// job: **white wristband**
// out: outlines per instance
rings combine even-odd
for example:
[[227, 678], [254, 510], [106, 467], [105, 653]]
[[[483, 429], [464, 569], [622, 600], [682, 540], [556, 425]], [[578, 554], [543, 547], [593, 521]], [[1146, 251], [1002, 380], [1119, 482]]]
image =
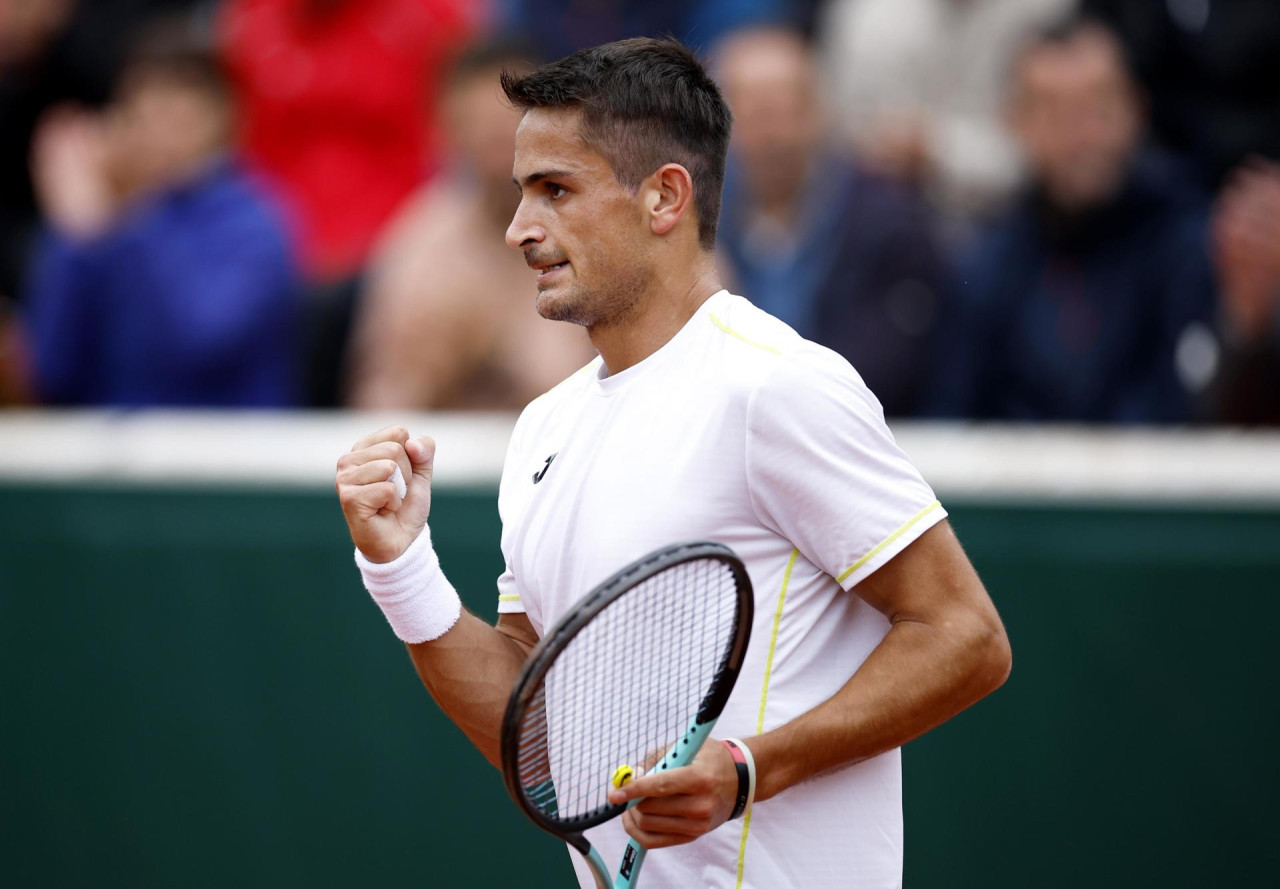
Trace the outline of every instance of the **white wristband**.
[[757, 780], [756, 769], [753, 756], [749, 748], [742, 740], [735, 738], [726, 738], [724, 740], [736, 746], [742, 752], [748, 771], [748, 790], [746, 803], [743, 812], [749, 811], [754, 800]]
[[430, 642], [446, 633], [459, 619], [462, 606], [458, 594], [441, 571], [438, 558], [431, 544], [429, 528], [424, 527], [421, 533], [399, 557], [388, 563], [372, 563], [357, 549], [355, 556], [365, 587], [381, 609], [397, 637], [408, 643]]

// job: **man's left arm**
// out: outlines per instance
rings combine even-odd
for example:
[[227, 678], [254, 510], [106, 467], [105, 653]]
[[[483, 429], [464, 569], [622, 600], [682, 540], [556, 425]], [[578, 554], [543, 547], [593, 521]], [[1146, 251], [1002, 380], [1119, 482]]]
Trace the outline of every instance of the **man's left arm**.
[[[937, 524], [859, 584], [854, 591], [889, 619], [892, 628], [848, 682], [832, 697], [795, 720], [747, 741], [757, 767], [756, 801], [767, 799], [805, 780], [898, 747], [932, 729], [998, 688], [1010, 674], [1011, 647], [995, 608], [947, 522]], [[690, 767], [643, 778], [610, 795], [613, 802], [644, 796], [644, 800], [623, 817], [627, 831], [649, 849], [688, 842], [727, 821], [738, 789], [734, 762], [721, 744], [711, 742]]]
[[1008, 637], [990, 599], [946, 520], [936, 525], [856, 587], [857, 594], [890, 619], [890, 631], [854, 675], [834, 696], [799, 718], [757, 738], [750, 745], [758, 767], [757, 799], [765, 799], [816, 775], [896, 748], [941, 724], [1004, 684], [1012, 665]]

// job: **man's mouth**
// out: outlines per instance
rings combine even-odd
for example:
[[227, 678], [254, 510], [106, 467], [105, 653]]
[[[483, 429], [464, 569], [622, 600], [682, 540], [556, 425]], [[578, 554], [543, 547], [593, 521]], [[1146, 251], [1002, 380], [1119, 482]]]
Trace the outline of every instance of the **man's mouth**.
[[538, 278], [541, 279], [555, 272], [568, 266], [568, 261], [563, 261], [561, 262], [538, 269]]

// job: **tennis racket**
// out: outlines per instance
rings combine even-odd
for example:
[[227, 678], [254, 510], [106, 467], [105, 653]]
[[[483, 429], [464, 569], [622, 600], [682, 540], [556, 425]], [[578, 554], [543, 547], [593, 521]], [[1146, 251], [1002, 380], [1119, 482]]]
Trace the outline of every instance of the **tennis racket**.
[[522, 670], [506, 709], [501, 736], [504, 782], [517, 805], [537, 825], [577, 849], [589, 863], [599, 889], [635, 887], [646, 850], [630, 839], [615, 880], [583, 832], [623, 813], [630, 805], [609, 804], [606, 793], [633, 775], [681, 767], [692, 761], [722, 712], [746, 654], [753, 613], [752, 589], [743, 563], [728, 547], [707, 541], [667, 546], [625, 567], [591, 591], [539, 641]]

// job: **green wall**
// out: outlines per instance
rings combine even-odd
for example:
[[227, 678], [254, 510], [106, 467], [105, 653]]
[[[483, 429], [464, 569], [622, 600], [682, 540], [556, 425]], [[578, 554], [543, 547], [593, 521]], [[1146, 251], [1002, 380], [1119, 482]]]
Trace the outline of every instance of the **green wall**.
[[[333, 494], [240, 490], [0, 486], [0, 887], [497, 886], [521, 871], [531, 887], [570, 885], [563, 848], [524, 821], [507, 799], [499, 777], [440, 714], [418, 685], [406, 656], [361, 589]], [[908, 887], [1224, 886], [1269, 884], [1280, 869], [1271, 802], [1279, 788], [1270, 749], [1278, 731], [1280, 509], [1035, 507], [949, 503], [954, 523], [1006, 620], [1015, 650], [1014, 674], [1004, 690], [905, 750]], [[499, 559], [494, 492], [452, 490], [438, 493], [432, 530], [450, 575], [474, 610], [489, 616]]]

